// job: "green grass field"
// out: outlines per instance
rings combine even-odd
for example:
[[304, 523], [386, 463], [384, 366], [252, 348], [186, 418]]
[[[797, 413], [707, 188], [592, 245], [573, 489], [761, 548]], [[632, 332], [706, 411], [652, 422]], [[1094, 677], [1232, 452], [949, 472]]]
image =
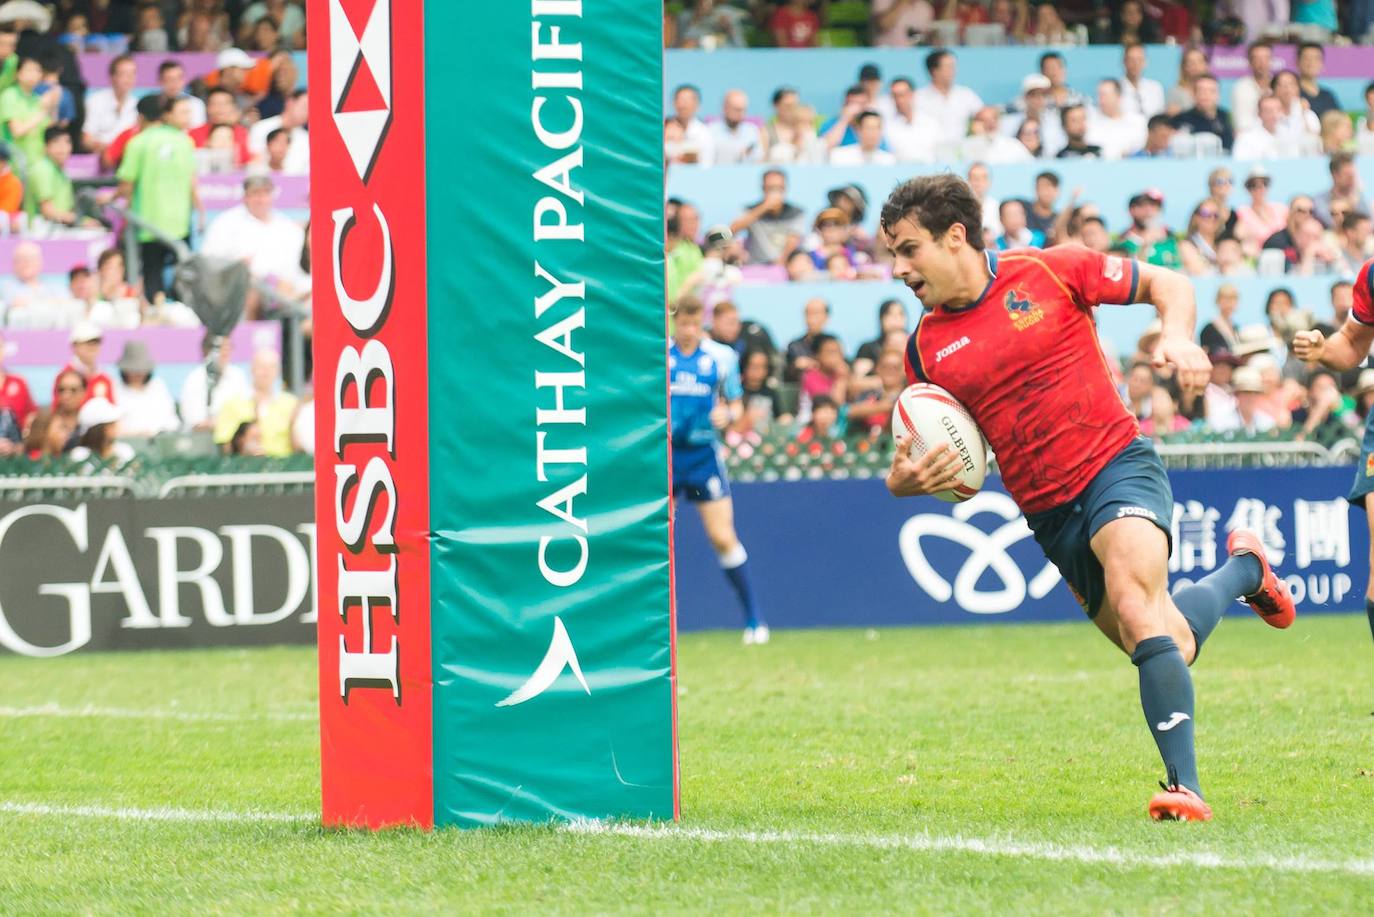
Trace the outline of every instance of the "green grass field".
[[750, 911], [1134, 913], [1370, 913], [1374, 900], [1374, 651], [1363, 616], [1308, 618], [1282, 634], [1249, 619], [1229, 619], [1206, 647], [1196, 673], [1202, 776], [1218, 818], [1206, 825], [1152, 823], [1143, 808], [1162, 771], [1138, 706], [1134, 669], [1088, 625], [777, 633], [767, 648], [742, 648], [735, 633], [686, 636], [680, 643], [683, 821], [676, 829], [581, 832], [546, 826], [376, 835], [322, 831], [311, 819], [319, 796], [314, 658], [306, 649], [82, 656], [50, 661], [0, 660], [0, 912], [166, 912], [242, 914], [298, 910], [400, 913]]

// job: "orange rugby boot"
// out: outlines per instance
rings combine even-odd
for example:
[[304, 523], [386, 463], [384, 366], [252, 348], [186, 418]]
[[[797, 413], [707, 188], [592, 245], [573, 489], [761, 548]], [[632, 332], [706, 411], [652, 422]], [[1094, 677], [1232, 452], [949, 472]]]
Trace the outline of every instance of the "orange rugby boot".
[[1176, 776], [1170, 767], [1168, 784], [1160, 782], [1162, 792], [1154, 794], [1147, 808], [1152, 819], [1159, 821], [1163, 820], [1176, 821], [1210, 821], [1213, 816], [1212, 810], [1203, 799], [1190, 789], [1177, 784]]
[[1296, 612], [1295, 605], [1287, 585], [1277, 577], [1266, 558], [1262, 543], [1253, 532], [1241, 528], [1231, 532], [1227, 542], [1228, 555], [1250, 554], [1256, 557], [1260, 563], [1263, 571], [1260, 589], [1252, 595], [1245, 596], [1244, 600], [1256, 614], [1272, 627], [1282, 629], [1287, 628], [1295, 621]]

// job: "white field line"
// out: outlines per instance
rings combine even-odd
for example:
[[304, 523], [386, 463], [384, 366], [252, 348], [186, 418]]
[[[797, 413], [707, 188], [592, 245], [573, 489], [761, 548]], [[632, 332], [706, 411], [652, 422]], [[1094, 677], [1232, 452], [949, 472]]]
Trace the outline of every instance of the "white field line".
[[142, 822], [202, 823], [213, 822], [319, 822], [320, 816], [316, 814], [275, 812], [250, 810], [192, 810], [166, 807], [154, 808], [136, 808], [93, 806], [70, 806], [0, 801], [0, 814], [103, 819]]
[[[1201, 851], [1185, 851], [1169, 854], [1155, 854], [1112, 848], [1016, 841], [1011, 839], [951, 836], [820, 833], [780, 831], [722, 830], [670, 826], [656, 827], [578, 820], [564, 829], [573, 834], [612, 835], [644, 840], [772, 845], [779, 844], [861, 848], [929, 853], [962, 853], [996, 857], [1091, 864], [1125, 868], [1169, 868], [1183, 866], [1206, 869], [1374, 876], [1374, 860], [1326, 860], [1295, 854], [1238, 857]], [[318, 814], [243, 810], [193, 810], [173, 808], [137, 808], [94, 806], [68, 806], [0, 801], [0, 814], [99, 819], [140, 822], [201, 823], [318, 823]]]
[[661, 841], [690, 841], [716, 843], [779, 844], [849, 847], [929, 853], [960, 853], [1035, 860], [1095, 864], [1125, 868], [1166, 868], [1187, 866], [1195, 868], [1311, 874], [1374, 876], [1374, 860], [1323, 860], [1298, 854], [1235, 856], [1199, 851], [1182, 851], [1170, 854], [1155, 854], [1114, 848], [1018, 841], [1012, 839], [951, 836], [817, 833], [783, 831], [719, 830], [673, 826], [656, 827], [589, 821], [572, 822], [566, 829], [574, 833], [605, 834]]
[[0, 706], [0, 719], [11, 718], [77, 718], [166, 720], [192, 722], [307, 721], [317, 720], [317, 714], [304, 712], [270, 712], [237, 714], [218, 712], [207, 712], [161, 708], [131, 709], [86, 705], [75, 707], [64, 707], [52, 702], [42, 705], [23, 707]]

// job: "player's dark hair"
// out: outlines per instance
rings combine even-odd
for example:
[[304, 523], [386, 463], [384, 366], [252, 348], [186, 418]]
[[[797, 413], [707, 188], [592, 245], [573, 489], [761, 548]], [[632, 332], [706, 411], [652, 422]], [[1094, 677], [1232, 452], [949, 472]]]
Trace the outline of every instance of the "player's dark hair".
[[882, 209], [880, 222], [882, 226], [890, 231], [900, 220], [911, 216], [935, 238], [943, 237], [955, 223], [964, 225], [967, 244], [975, 250], [983, 251], [982, 206], [965, 180], [952, 174], [936, 174], [916, 177], [900, 184], [891, 192]]
[[940, 65], [944, 58], [951, 55], [951, 52], [943, 48], [939, 48], [927, 55], [924, 61], [924, 65], [929, 75], [933, 75], [935, 71]]

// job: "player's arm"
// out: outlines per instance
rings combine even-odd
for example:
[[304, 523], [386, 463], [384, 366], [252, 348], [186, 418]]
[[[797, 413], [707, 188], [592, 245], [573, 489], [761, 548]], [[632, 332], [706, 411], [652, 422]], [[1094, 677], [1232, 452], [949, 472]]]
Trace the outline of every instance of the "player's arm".
[[1141, 262], [1135, 262], [1138, 273], [1135, 302], [1148, 303], [1156, 307], [1161, 323], [1161, 335], [1152, 357], [1152, 363], [1158, 369], [1170, 363], [1176, 367], [1180, 386], [1185, 394], [1201, 393], [1210, 381], [1212, 363], [1194, 339], [1196, 323], [1196, 302], [1193, 288], [1187, 277], [1174, 271]]
[[1307, 363], [1318, 362], [1329, 369], [1344, 371], [1352, 369], [1362, 362], [1374, 343], [1374, 326], [1362, 324], [1351, 317], [1332, 337], [1327, 338], [1322, 331], [1315, 329], [1299, 332], [1293, 337], [1292, 350], [1295, 356]]

